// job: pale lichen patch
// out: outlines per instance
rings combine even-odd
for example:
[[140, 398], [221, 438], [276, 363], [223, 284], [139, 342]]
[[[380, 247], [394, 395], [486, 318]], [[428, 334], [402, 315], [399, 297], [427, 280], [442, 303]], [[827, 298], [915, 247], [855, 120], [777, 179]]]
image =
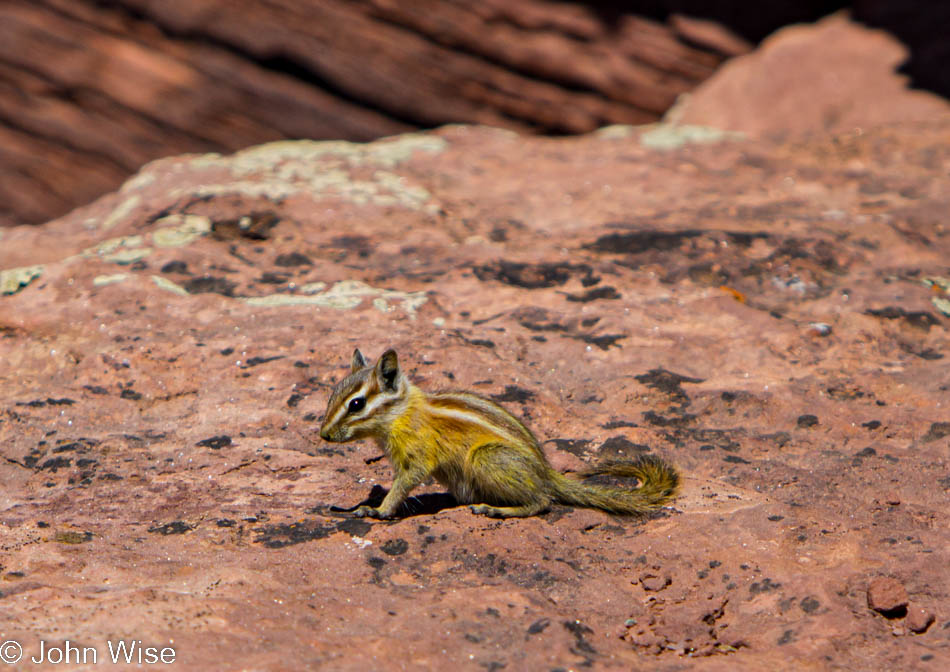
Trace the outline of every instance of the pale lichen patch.
[[152, 233], [152, 242], [158, 247], [179, 247], [189, 244], [198, 238], [206, 235], [212, 231], [212, 222], [207, 216], [177, 214], [164, 217], [155, 223], [163, 226]]
[[272, 306], [311, 305], [334, 308], [343, 310], [354, 308], [360, 304], [361, 298], [352, 298], [346, 302], [322, 295], [299, 295], [273, 294], [259, 297], [243, 297], [242, 300], [250, 305], [257, 306]]
[[635, 127], [628, 124], [613, 124], [601, 128], [592, 133], [597, 137], [606, 140], [616, 140], [629, 138], [633, 134]]
[[334, 284], [329, 290], [317, 294], [299, 295], [277, 294], [259, 297], [244, 297], [242, 300], [251, 305], [262, 306], [312, 305], [343, 310], [348, 310], [360, 306], [366, 298], [371, 298], [374, 307], [382, 312], [391, 312], [398, 305], [414, 319], [417, 310], [428, 300], [424, 292], [405, 292], [376, 288], [357, 280], [346, 280]]
[[133, 195], [124, 201], [113, 210], [103, 221], [100, 228], [103, 230], [108, 230], [113, 228], [128, 216], [134, 209], [138, 207], [141, 202], [141, 197], [138, 195]]
[[264, 144], [238, 152], [230, 159], [226, 159], [233, 174], [238, 175], [256, 174], [281, 169], [294, 168], [299, 175], [312, 174], [315, 166], [323, 168], [334, 163], [352, 166], [373, 166], [391, 168], [409, 160], [416, 151], [435, 154], [443, 151], [449, 144], [442, 138], [425, 134], [405, 134], [398, 136], [379, 140], [369, 143], [355, 143], [343, 141], [281, 141]]
[[109, 262], [121, 265], [127, 265], [143, 259], [152, 253], [152, 248], [140, 248], [138, 249], [121, 249], [111, 254], [103, 256], [103, 260]]
[[[243, 150], [230, 157], [211, 154], [194, 158], [188, 163], [192, 168], [226, 170], [237, 180], [206, 182], [195, 187], [176, 190], [176, 195], [207, 196], [234, 193], [279, 200], [298, 193], [307, 193], [316, 198], [339, 198], [360, 205], [398, 206], [427, 211], [435, 209], [430, 203], [432, 196], [427, 190], [404, 177], [386, 171], [409, 160], [415, 152], [438, 153], [449, 144], [442, 138], [420, 134], [409, 134], [365, 144], [336, 141], [319, 142], [307, 141], [279, 141]], [[371, 179], [357, 179], [351, 173], [357, 167], [378, 167]]]
[[143, 235], [134, 235], [112, 238], [104, 241], [83, 251], [81, 257], [99, 257], [105, 261], [125, 265], [143, 259], [151, 254], [151, 248], [143, 247], [144, 239]]
[[5, 295], [13, 294], [17, 292], [28, 285], [34, 280], [42, 275], [45, 267], [42, 265], [33, 265], [0, 271], [0, 294]]
[[136, 175], [125, 181], [119, 190], [123, 192], [140, 190], [153, 183], [156, 179], [155, 175], [147, 170], [143, 170]]
[[932, 297], [931, 301], [936, 308], [943, 314], [948, 317], [950, 317], [950, 300], [937, 297]]
[[385, 171], [376, 171], [374, 178], [377, 184], [388, 190], [399, 204], [414, 209], [419, 209], [432, 199], [431, 192], [418, 185], [411, 184], [406, 177]]
[[189, 296], [189, 292], [183, 287], [159, 275], [152, 275], [151, 277], [156, 286], [164, 290], [183, 296]]
[[684, 125], [665, 123], [647, 125], [648, 130], [639, 137], [640, 144], [648, 148], [659, 150], [672, 150], [690, 144], [709, 144], [727, 141], [737, 141], [744, 140], [746, 136], [742, 133], [695, 125]]
[[273, 181], [257, 181], [243, 180], [217, 184], [204, 184], [194, 187], [184, 187], [173, 189], [171, 193], [175, 197], [187, 196], [204, 197], [234, 194], [241, 194], [249, 197], [269, 199], [276, 202], [301, 192], [300, 186]]
[[145, 241], [142, 235], [132, 235], [113, 238], [105, 240], [94, 246], [84, 250], [83, 255], [87, 257], [95, 256], [106, 257], [123, 248], [130, 249], [141, 247]]
[[125, 273], [121, 273], [117, 274], [96, 276], [93, 280], [93, 285], [96, 287], [100, 287], [120, 283], [129, 278], [129, 275]]
[[[929, 287], [935, 292], [943, 294], [945, 296], [950, 296], [950, 278], [935, 276], [931, 277], [925, 277], [921, 280], [924, 285]], [[944, 298], [938, 295], [931, 298], [932, 304], [945, 316], [950, 317], [950, 299]]]
[[309, 295], [318, 293], [322, 291], [326, 288], [326, 282], [314, 282], [305, 284], [300, 287], [300, 291], [304, 294], [308, 294]]

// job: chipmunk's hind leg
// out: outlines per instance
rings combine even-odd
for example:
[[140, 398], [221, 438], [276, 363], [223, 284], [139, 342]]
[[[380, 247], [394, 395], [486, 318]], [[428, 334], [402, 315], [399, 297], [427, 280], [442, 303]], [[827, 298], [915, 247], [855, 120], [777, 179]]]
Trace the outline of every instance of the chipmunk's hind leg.
[[546, 489], [548, 467], [531, 453], [508, 445], [491, 443], [480, 445], [471, 449], [467, 457], [464, 476], [468, 482], [473, 502], [471, 508], [474, 513], [498, 518], [531, 516], [547, 510], [552, 500]]

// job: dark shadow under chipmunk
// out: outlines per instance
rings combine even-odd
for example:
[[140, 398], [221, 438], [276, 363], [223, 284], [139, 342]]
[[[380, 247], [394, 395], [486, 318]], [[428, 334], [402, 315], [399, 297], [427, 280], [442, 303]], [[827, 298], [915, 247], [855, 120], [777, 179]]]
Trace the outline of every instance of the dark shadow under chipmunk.
[[432, 477], [448, 489], [460, 504], [471, 504], [473, 512], [494, 517], [522, 517], [542, 513], [553, 503], [595, 508], [617, 514], [642, 515], [656, 510], [675, 496], [680, 478], [672, 466], [655, 456], [643, 456], [635, 460], [603, 462], [580, 474], [581, 478], [603, 475], [640, 479], [641, 487], [631, 490], [587, 483], [566, 477], [551, 467], [533, 433], [500, 405], [470, 392], [449, 392], [428, 394], [411, 384], [399, 368], [396, 352], [390, 348], [371, 366], [357, 349], [353, 355], [350, 374], [333, 389], [319, 434], [327, 441], [342, 442], [373, 437], [393, 465], [394, 484], [379, 507], [359, 506], [353, 515], [391, 519], [412, 489]]

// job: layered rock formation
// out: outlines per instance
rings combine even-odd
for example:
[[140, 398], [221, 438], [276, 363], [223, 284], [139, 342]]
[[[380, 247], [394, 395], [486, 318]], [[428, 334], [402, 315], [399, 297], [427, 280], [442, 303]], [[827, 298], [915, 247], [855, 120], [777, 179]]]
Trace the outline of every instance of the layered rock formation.
[[[114, 189], [149, 160], [188, 152], [233, 151], [263, 142], [291, 138], [365, 140], [448, 123], [479, 123], [526, 132], [569, 134], [588, 132], [606, 124], [655, 122], [682, 93], [693, 91], [724, 63], [786, 24], [812, 21], [850, 3], [664, 0], [648, 3], [556, 2], [545, 0], [483, 0], [479, 2], [344, 0], [281, 2], [201, 0], [9, 0], [0, 6], [0, 226], [45, 222]], [[739, 114], [743, 126], [803, 125], [852, 120], [871, 110], [892, 110], [891, 96], [904, 85], [892, 72], [902, 66], [916, 85], [947, 94], [947, 11], [941, 3], [858, 0], [851, 4], [856, 18], [895, 33], [911, 52], [902, 63], [902, 48], [876, 36], [853, 34], [838, 45], [823, 38], [806, 38], [807, 50], [770, 52], [766, 69], [734, 70], [744, 106], [721, 83], [708, 104]], [[798, 115], [787, 106], [769, 107], [777, 93], [785, 97], [804, 86], [815, 109]], [[859, 74], [838, 69], [859, 64]]]
[[12, 0], [0, 9], [0, 225], [44, 222], [113, 189], [148, 160], [186, 152], [229, 151], [280, 138], [367, 140], [412, 129], [454, 122], [480, 123], [526, 131], [579, 133], [610, 123], [641, 123], [657, 119], [680, 94], [707, 78], [725, 58], [747, 51], [750, 45], [719, 25], [683, 17], [671, 21], [622, 11], [605, 15], [583, 5], [532, 1], [475, 3], [301, 2], [139, 1]]

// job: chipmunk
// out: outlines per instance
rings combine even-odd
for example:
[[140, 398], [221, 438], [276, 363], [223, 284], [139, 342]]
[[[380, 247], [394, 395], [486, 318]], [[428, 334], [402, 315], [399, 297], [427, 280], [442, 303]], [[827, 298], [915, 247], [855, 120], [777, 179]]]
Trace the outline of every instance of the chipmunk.
[[412, 490], [432, 476], [449, 490], [460, 504], [470, 504], [474, 513], [498, 518], [531, 516], [543, 512], [554, 502], [598, 509], [617, 514], [645, 514], [660, 507], [675, 496], [680, 478], [672, 466], [655, 456], [643, 456], [633, 461], [605, 462], [581, 473], [582, 479], [600, 475], [638, 478], [643, 486], [634, 490], [589, 484], [566, 477], [552, 468], [533, 433], [501, 406], [472, 392], [426, 393], [410, 383], [400, 368], [395, 350], [386, 350], [373, 367], [357, 348], [352, 357], [350, 374], [333, 388], [319, 435], [329, 442], [343, 442], [372, 437], [388, 457], [394, 470], [394, 484], [378, 508], [364, 505], [353, 512], [356, 517], [392, 518]]

